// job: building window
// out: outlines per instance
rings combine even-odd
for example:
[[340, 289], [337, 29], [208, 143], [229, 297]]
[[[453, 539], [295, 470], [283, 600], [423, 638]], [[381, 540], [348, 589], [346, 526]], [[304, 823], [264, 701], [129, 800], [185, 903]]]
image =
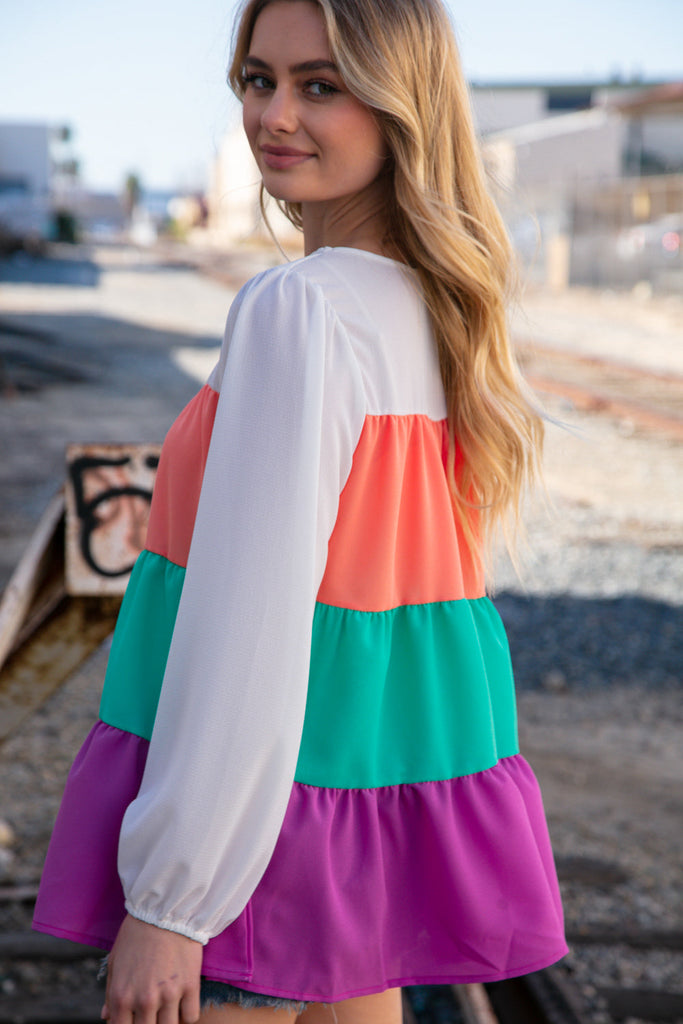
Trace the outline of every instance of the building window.
[[592, 90], [588, 88], [555, 89], [551, 88], [546, 93], [546, 111], [551, 112], [561, 113], [590, 108], [592, 99]]

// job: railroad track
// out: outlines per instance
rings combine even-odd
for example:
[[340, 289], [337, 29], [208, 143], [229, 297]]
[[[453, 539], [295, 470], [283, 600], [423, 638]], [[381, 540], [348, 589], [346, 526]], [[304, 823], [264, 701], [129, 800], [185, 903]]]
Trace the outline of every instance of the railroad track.
[[565, 980], [557, 969], [550, 969], [525, 977], [484, 985], [438, 986], [406, 988], [403, 994], [404, 1024], [586, 1024], [586, 1019], [582, 1014], [580, 997]]
[[[404, 1024], [588, 1024], [595, 1019], [595, 1014], [589, 1010], [582, 994], [561, 967], [553, 967], [519, 978], [483, 985], [443, 986], [406, 988], [403, 994]], [[621, 986], [596, 986], [595, 995], [601, 1006], [599, 1020], [606, 1022], [625, 1022], [638, 1019], [639, 1024], [675, 1024], [683, 1019], [683, 993]]]
[[[416, 986], [403, 989], [403, 1024], [590, 1024], [594, 1017], [586, 1008], [584, 997], [561, 964], [520, 978], [487, 984]], [[43, 970], [50, 965], [85, 960], [83, 987], [68, 994], [38, 998], [19, 995], [0, 998], [0, 1024], [97, 1024], [103, 991], [94, 981], [96, 962], [102, 955], [100, 950], [33, 932], [0, 933], [0, 976], [11, 977], [14, 962], [35, 962]], [[597, 993], [604, 1008], [601, 1020], [615, 1023], [637, 1018], [642, 1023], [676, 1022], [683, 1019], [683, 993], [620, 987], [598, 987]], [[570, 943], [630, 944], [634, 948], [647, 950], [666, 949], [683, 952], [683, 931], [652, 932], [636, 930], [607, 934], [603, 931], [585, 931], [569, 936]], [[0, 902], [10, 900], [31, 905], [36, 895], [36, 886], [24, 886], [19, 888], [0, 888]]]
[[659, 432], [676, 440], [683, 440], [683, 376], [650, 371], [625, 363], [598, 357], [588, 356], [522, 339], [516, 341], [515, 346], [518, 361], [529, 384], [536, 391], [565, 398], [581, 409], [592, 412], [604, 413], [629, 420], [638, 426]]

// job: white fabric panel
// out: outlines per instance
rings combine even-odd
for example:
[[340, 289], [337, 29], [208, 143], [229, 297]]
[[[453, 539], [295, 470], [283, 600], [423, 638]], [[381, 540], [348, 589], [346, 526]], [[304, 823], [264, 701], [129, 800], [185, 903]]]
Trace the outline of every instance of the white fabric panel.
[[406, 266], [376, 254], [343, 247], [320, 249], [305, 261], [307, 276], [319, 283], [346, 329], [363, 376], [369, 415], [424, 415], [436, 421], [444, 419], [447, 413], [436, 348], [420, 283], [416, 273]]
[[[421, 414], [437, 421], [445, 418], [447, 413], [436, 349], [420, 284], [415, 272], [406, 266], [376, 254], [344, 247], [324, 247], [303, 260], [294, 262], [285, 269], [306, 275], [311, 282], [319, 285], [346, 330], [363, 377], [368, 415], [402, 415]], [[218, 391], [227, 353], [226, 345], [208, 383]], [[230, 318], [235, 316], [241, 300], [239, 295], [230, 311]]]
[[308, 279], [305, 260], [258, 276], [243, 289], [228, 319], [224, 352], [211, 380], [220, 395], [188, 564], [143, 783], [123, 820], [118, 865], [130, 914], [205, 943], [241, 913], [266, 868], [279, 833], [294, 777], [305, 707], [313, 611], [339, 502], [367, 410], [362, 379], [347, 334], [319, 285]]

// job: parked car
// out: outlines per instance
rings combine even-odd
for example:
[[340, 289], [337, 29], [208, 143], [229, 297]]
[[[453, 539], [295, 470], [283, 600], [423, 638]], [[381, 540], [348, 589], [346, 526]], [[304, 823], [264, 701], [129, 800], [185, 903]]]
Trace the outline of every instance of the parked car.
[[655, 269], [670, 265], [675, 261], [683, 259], [683, 213], [668, 215], [656, 221], [632, 227], [622, 232], [617, 238], [617, 254], [622, 260], [633, 261], [637, 260], [645, 266], [650, 266]]

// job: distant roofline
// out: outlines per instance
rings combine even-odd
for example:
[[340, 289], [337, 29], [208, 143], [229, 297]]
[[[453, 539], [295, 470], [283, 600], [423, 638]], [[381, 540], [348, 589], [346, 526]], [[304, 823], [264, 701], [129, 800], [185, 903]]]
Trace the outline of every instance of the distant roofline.
[[506, 90], [524, 90], [539, 89], [552, 91], [556, 90], [581, 92], [590, 89], [644, 89], [656, 88], [680, 81], [676, 76], [669, 78], [639, 78], [623, 79], [619, 78], [603, 79], [568, 79], [546, 80], [542, 79], [528, 80], [489, 80], [469, 79], [469, 86], [473, 89]]
[[613, 106], [625, 113], [634, 113], [651, 110], [655, 108], [663, 110], [670, 108], [683, 109], [683, 80], [671, 81], [657, 85], [645, 87], [634, 95], [610, 100]]

